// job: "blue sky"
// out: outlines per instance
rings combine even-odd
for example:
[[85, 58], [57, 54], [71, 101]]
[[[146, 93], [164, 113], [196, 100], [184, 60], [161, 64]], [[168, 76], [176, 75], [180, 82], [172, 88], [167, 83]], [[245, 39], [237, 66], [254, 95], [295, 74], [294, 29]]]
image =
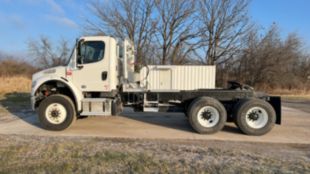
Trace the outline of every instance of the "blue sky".
[[[83, 0], [0, 0], [0, 51], [10, 54], [22, 55], [27, 53], [27, 41], [37, 39], [41, 36], [46, 36], [50, 38], [55, 42], [62, 39], [70, 40], [73, 43], [76, 38], [83, 34], [82, 26], [85, 24], [85, 19], [91, 17], [88, 11], [88, 5], [89, 1]], [[250, 6], [249, 12], [252, 20], [266, 29], [274, 22], [278, 24], [281, 30], [283, 36], [284, 36], [291, 32], [297, 32], [307, 45], [305, 47], [310, 49], [310, 0], [252, 0]]]
[[307, 48], [310, 49], [310, 0], [252, 0], [249, 11], [253, 21], [262, 26], [263, 28], [267, 29], [271, 24], [275, 22], [280, 28], [282, 36], [286, 36], [289, 33], [294, 32], [298, 34], [305, 43]]
[[21, 55], [27, 52], [27, 41], [37, 39], [41, 36], [47, 36], [54, 42], [64, 39], [74, 42], [76, 37], [82, 35], [82, 30], [80, 29], [84, 22], [87, 15], [86, 1], [64, 0], [0, 0], [0, 51], [10, 54], [12, 53]]

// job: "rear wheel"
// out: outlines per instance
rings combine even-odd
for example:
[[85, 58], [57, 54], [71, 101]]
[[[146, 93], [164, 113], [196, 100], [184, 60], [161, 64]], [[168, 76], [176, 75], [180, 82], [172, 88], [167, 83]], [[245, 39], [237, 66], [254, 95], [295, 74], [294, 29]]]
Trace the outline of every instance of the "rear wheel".
[[63, 130], [69, 127], [76, 119], [76, 114], [74, 105], [70, 98], [66, 96], [57, 94], [58, 95], [52, 95], [43, 100], [40, 104], [38, 112], [39, 112], [39, 120], [42, 125], [45, 129], [52, 130]]
[[223, 128], [227, 119], [227, 116], [226, 111], [224, 107], [220, 102], [213, 98], [207, 97], [203, 97], [197, 99], [193, 101], [189, 107], [188, 114], [190, 123], [193, 128], [198, 132], [202, 134], [211, 134], [217, 132]]
[[235, 109], [234, 113], [236, 125], [240, 128], [243, 133], [250, 135], [262, 135], [268, 133], [273, 127], [275, 123], [276, 119], [276, 115], [274, 110], [272, 106], [267, 102], [263, 100], [257, 99], [248, 99], [240, 102]]

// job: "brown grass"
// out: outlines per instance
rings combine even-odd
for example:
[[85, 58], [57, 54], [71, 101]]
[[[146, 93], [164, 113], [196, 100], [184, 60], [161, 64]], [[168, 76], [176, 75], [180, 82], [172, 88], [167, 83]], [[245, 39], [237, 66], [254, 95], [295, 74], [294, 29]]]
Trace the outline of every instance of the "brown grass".
[[310, 146], [306, 144], [277, 144], [269, 143], [231, 142], [209, 140], [205, 141], [193, 140], [152, 140], [113, 138], [87, 137], [73, 137], [51, 136], [17, 135], [0, 135], [0, 173], [86, 173], [187, 173], [271, 173], [310, 173]]
[[309, 90], [295, 89], [287, 90], [289, 89], [276, 89], [272, 90], [268, 90], [267, 92], [272, 95], [277, 96], [281, 96], [282, 98], [291, 99], [310, 99], [310, 92]]
[[185, 142], [157, 140], [121, 139], [69, 137], [59, 137], [0, 135], [0, 173], [139, 173], [143, 174], [152, 173], [256, 173], [309, 173], [310, 169], [309, 156], [309, 147], [305, 145], [263, 144], [257, 144], [241, 142], [236, 142], [206, 141]]
[[9, 76], [7, 77], [0, 77], [0, 82], [1, 80], [0, 87], [0, 94], [12, 93], [17, 92], [30, 92], [31, 90], [31, 80], [29, 77], [21, 76]]
[[272, 89], [274, 90], [270, 90], [269, 89], [270, 93], [282, 95], [295, 95], [304, 96], [302, 95], [306, 96], [310, 96], [310, 91], [305, 89], [290, 89], [292, 90], [286, 89]]

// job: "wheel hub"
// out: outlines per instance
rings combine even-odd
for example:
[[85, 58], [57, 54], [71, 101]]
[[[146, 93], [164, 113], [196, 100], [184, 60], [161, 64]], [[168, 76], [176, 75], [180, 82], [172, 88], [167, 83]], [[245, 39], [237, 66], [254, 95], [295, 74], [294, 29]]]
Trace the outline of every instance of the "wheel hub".
[[59, 117], [60, 113], [60, 111], [56, 109], [55, 109], [51, 111], [51, 116], [55, 118]]
[[246, 114], [246, 120], [245, 120], [248, 126], [252, 127], [250, 128], [258, 129], [262, 128], [267, 124], [268, 120], [268, 115], [267, 111], [263, 108], [258, 106], [256, 106], [249, 109]]
[[210, 120], [212, 116], [212, 113], [210, 111], [206, 111], [202, 113], [202, 119], [206, 120]]
[[65, 107], [62, 104], [58, 103], [53, 103], [47, 106], [45, 113], [45, 117], [47, 120], [48, 121], [53, 124], [60, 124], [64, 122], [67, 116], [67, 111]]
[[198, 116], [198, 120], [199, 124], [207, 128], [210, 128], [216, 126], [216, 125], [219, 121], [220, 120], [220, 116], [219, 112], [215, 107], [211, 106], [204, 106], [199, 110], [197, 114]]
[[249, 114], [249, 116], [248, 116], [251, 121], [257, 121], [259, 118], [259, 112], [261, 112], [259, 109], [258, 111], [254, 111]]

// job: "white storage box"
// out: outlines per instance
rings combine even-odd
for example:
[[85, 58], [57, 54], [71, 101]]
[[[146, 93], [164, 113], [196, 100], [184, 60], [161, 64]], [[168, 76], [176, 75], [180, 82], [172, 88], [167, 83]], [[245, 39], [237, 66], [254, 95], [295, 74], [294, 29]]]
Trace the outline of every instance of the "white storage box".
[[148, 71], [146, 67], [143, 67], [140, 72], [140, 76], [141, 86], [145, 86], [148, 90], [157, 91], [185, 90], [208, 89], [215, 89], [215, 84], [216, 70], [215, 66], [201, 66], [185, 65], [187, 66], [179, 65], [148, 65], [149, 70], [149, 74], [146, 80], [147, 71]]

